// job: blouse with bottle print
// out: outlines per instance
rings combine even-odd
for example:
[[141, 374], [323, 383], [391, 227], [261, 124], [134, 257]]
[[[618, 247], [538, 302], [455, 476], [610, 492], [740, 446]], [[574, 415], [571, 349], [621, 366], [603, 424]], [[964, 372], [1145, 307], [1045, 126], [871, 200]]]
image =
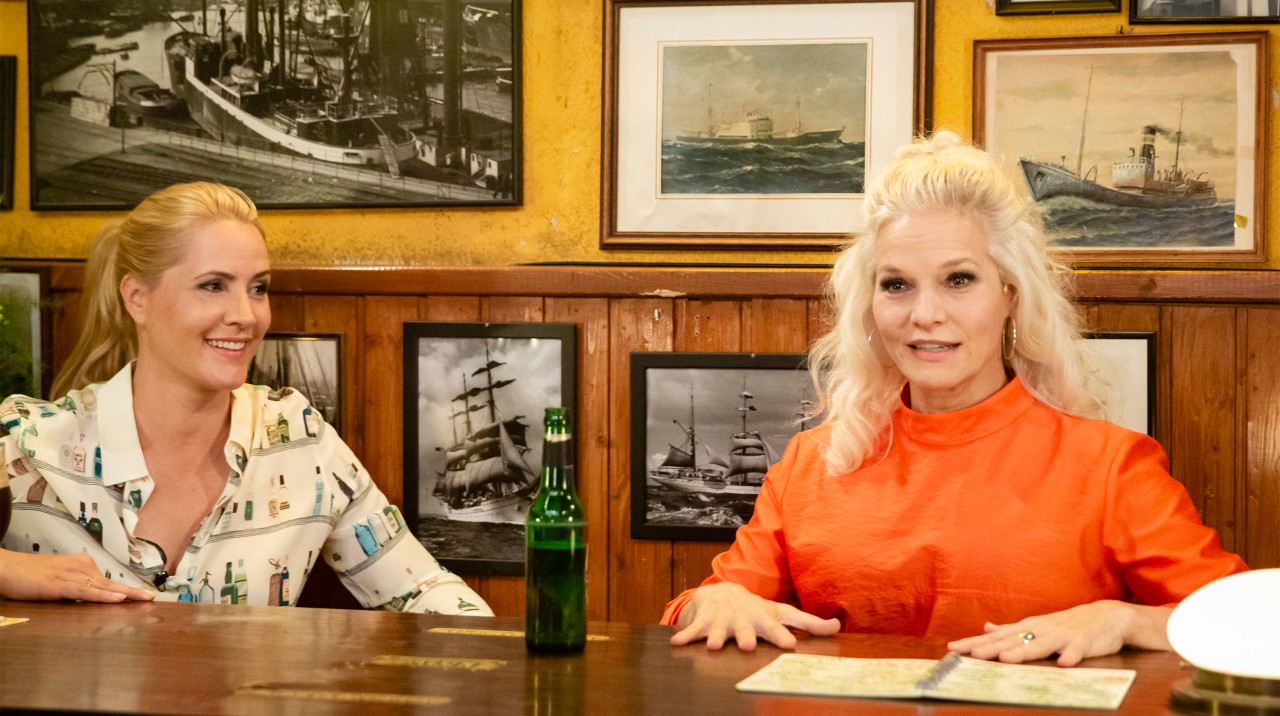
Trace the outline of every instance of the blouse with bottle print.
[[393, 610], [450, 614], [492, 615], [486, 603], [459, 578], [440, 565], [407, 529], [400, 511], [385, 498], [353, 453], [299, 392], [246, 385], [232, 392], [231, 430], [224, 450], [228, 465], [228, 483], [182, 555], [175, 574], [165, 574], [166, 557], [157, 545], [134, 535], [139, 512], [156, 486], [147, 471], [133, 416], [131, 365], [106, 382], [73, 391], [55, 403], [15, 395], [0, 403], [0, 451], [13, 493], [13, 519], [2, 547], [21, 552], [90, 555], [106, 577], [127, 584], [160, 590], [157, 599], [223, 604], [294, 605], [316, 559], [323, 557], [362, 605]]

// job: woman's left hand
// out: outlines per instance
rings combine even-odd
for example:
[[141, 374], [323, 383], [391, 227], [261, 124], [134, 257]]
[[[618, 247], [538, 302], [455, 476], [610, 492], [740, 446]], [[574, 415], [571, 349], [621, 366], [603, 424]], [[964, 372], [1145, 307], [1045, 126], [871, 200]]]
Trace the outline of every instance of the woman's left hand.
[[1002, 662], [1013, 663], [1047, 658], [1057, 652], [1057, 665], [1065, 667], [1075, 666], [1083, 659], [1116, 653], [1125, 645], [1157, 650], [1171, 648], [1164, 633], [1171, 608], [1139, 605], [1113, 600], [1102, 600], [1053, 613], [1027, 618], [1011, 624], [985, 624], [983, 635], [948, 642], [948, 650], [981, 659], [997, 659]]

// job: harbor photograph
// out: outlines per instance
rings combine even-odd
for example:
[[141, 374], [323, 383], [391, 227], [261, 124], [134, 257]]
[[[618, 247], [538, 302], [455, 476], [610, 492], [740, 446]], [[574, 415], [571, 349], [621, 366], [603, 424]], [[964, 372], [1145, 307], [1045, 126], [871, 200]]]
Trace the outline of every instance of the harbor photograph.
[[[419, 539], [441, 561], [480, 560], [490, 565], [512, 565], [518, 574], [524, 559], [524, 521], [539, 484], [542, 459], [544, 409], [572, 402], [561, 371], [566, 358], [572, 361], [573, 347], [551, 337], [519, 337], [501, 334], [465, 336], [449, 327], [466, 327], [474, 335], [495, 324], [419, 324], [410, 324], [435, 335], [406, 338], [406, 350], [414, 353], [415, 368], [406, 379], [406, 437], [406, 460], [413, 459], [412, 480], [406, 479], [407, 513]], [[536, 326], [554, 329], [554, 323]]]
[[633, 537], [708, 539], [732, 539], [733, 530], [749, 521], [765, 475], [796, 433], [820, 425], [809, 375], [802, 367], [803, 355], [783, 354], [654, 354], [633, 354], [633, 428], [632, 521]]
[[868, 46], [864, 41], [749, 44], [669, 44], [661, 51], [661, 194], [805, 195], [810, 194], [858, 194], [863, 191], [868, 98], [867, 81]]
[[1248, 56], [1232, 46], [1191, 46], [1002, 51], [995, 41], [985, 54], [986, 93], [982, 144], [1002, 158], [1009, 174], [1025, 186], [1041, 207], [1051, 243], [1066, 250], [1211, 251], [1251, 249], [1258, 197], [1254, 181], [1255, 97], [1247, 74]]
[[518, 205], [521, 201], [520, 132], [519, 0], [31, 0], [31, 107], [32, 207], [40, 210], [129, 208], [154, 190], [175, 183], [209, 179], [239, 186], [263, 209], [401, 206]]
[[310, 403], [306, 417], [306, 434], [318, 435], [318, 418], [342, 435], [342, 389], [341, 334], [268, 333], [255, 353], [248, 372], [246, 382], [252, 385], [263, 385], [278, 389], [286, 386], [300, 392]]

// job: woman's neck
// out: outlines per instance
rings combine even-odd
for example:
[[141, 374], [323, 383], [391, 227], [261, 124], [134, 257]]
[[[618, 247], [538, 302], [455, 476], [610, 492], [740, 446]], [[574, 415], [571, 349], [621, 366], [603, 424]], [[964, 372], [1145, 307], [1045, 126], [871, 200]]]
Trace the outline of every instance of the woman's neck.
[[224, 441], [229, 430], [231, 395], [229, 391], [210, 392], [192, 390], [171, 380], [160, 380], [149, 371], [145, 365], [135, 364], [132, 380], [134, 417], [141, 437], [145, 436], [143, 445], [186, 445], [190, 447]]

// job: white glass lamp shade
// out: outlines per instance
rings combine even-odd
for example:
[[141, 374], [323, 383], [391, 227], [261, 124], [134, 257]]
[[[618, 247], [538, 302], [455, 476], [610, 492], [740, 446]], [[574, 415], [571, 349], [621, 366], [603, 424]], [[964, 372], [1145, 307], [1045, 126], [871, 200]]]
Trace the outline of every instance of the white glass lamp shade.
[[1263, 569], [1231, 575], [1208, 584], [1191, 594], [1174, 609], [1167, 626], [1167, 634], [1174, 651], [1184, 660], [1201, 669], [1235, 676], [1266, 679], [1280, 679], [1280, 569]]

